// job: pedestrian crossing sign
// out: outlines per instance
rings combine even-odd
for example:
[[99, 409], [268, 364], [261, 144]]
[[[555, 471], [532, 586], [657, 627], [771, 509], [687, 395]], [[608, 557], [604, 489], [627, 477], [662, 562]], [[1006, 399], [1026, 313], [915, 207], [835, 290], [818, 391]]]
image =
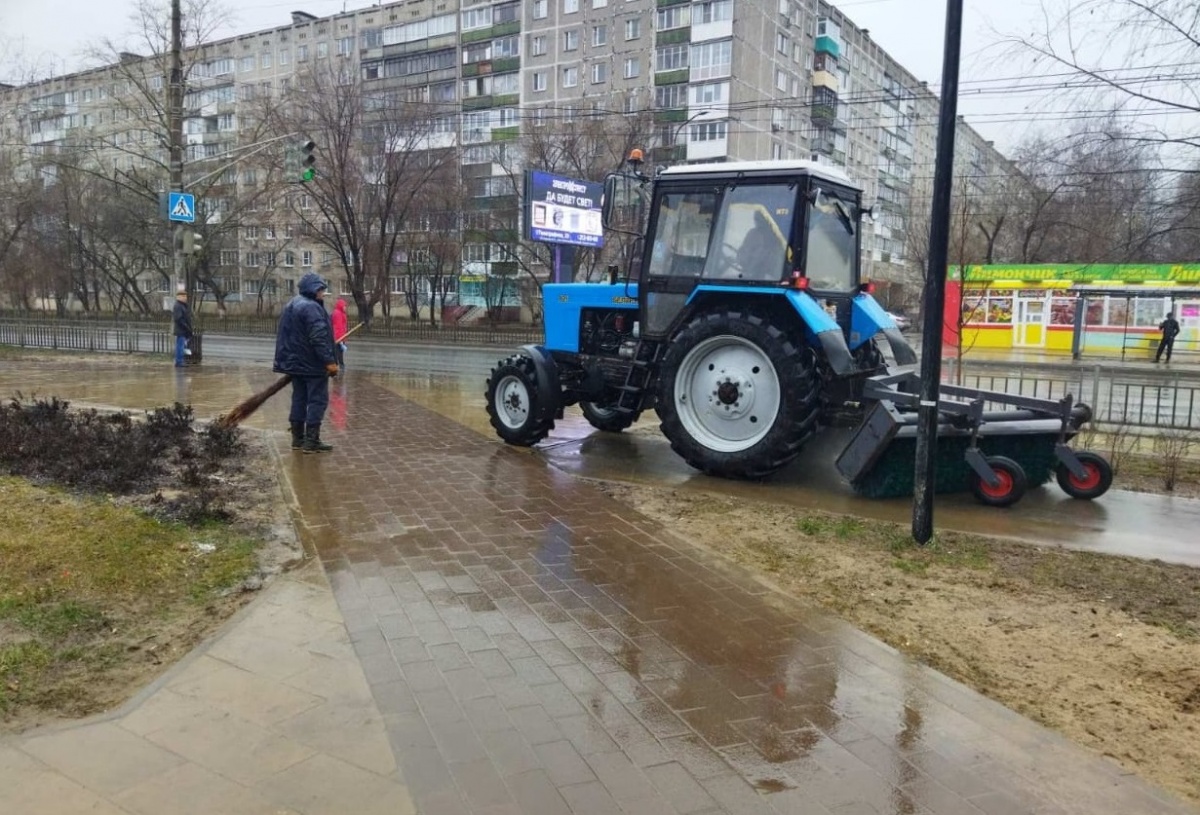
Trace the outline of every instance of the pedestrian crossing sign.
[[180, 192], [170, 192], [168, 203], [168, 216], [170, 221], [177, 222], [193, 223], [195, 219], [195, 200], [194, 195]]

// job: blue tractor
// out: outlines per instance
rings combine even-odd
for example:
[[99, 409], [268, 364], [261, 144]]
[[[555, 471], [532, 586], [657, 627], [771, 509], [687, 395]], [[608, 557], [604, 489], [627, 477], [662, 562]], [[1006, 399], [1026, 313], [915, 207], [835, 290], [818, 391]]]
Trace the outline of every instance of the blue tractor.
[[[545, 345], [527, 346], [495, 366], [487, 382], [486, 396], [491, 425], [505, 442], [529, 447], [546, 438], [566, 406], [578, 404], [588, 421], [602, 431], [622, 431], [653, 408], [674, 451], [700, 472], [735, 479], [763, 479], [797, 458], [818, 429], [850, 415], [863, 424], [837, 464], [861, 493], [881, 495], [911, 491], [912, 455], [904, 452], [904, 439], [915, 434], [914, 352], [860, 276], [862, 193], [840, 169], [805, 161], [766, 161], [687, 165], [662, 170], [652, 179], [633, 171], [649, 198], [645, 233], [630, 274], [606, 282], [544, 285]], [[1064, 444], [1090, 415], [1084, 406], [1040, 400], [1006, 416], [982, 411], [1005, 395], [965, 394], [942, 405], [945, 422], [941, 433], [957, 438], [958, 446], [942, 444], [963, 468], [947, 474], [942, 489], [969, 484], [987, 503], [1012, 503], [1031, 481], [1046, 480], [1058, 464], [1092, 484], [1091, 465], [1075, 457]], [[606, 227], [621, 199], [629, 174], [607, 178], [604, 203]], [[888, 371], [879, 341], [885, 339], [900, 373]]]

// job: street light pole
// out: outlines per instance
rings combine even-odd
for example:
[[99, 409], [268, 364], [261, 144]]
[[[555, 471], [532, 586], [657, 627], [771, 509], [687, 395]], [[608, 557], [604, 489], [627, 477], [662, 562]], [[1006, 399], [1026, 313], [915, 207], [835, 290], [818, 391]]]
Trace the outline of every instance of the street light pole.
[[688, 118], [677, 126], [672, 133], [672, 137], [669, 145], [672, 149], [676, 146], [679, 134], [684, 128], [698, 118], [715, 113], [710, 107], [699, 111]]
[[963, 17], [963, 0], [947, 0], [947, 11], [933, 197], [926, 282], [923, 298], [923, 320], [920, 389], [915, 461], [912, 536], [916, 542], [923, 545], [933, 537], [939, 388], [941, 371], [942, 329], [947, 269], [957, 112], [957, 102]]

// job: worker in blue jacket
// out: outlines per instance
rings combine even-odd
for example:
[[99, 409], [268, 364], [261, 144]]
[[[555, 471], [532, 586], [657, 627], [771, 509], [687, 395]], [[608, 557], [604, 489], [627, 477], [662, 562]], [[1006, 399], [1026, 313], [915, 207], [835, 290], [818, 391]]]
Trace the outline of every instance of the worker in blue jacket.
[[274, 371], [289, 375], [292, 379], [292, 400], [289, 418], [292, 435], [292, 449], [310, 453], [329, 452], [333, 447], [320, 440], [320, 428], [329, 400], [329, 378], [337, 376], [339, 370], [335, 356], [331, 321], [323, 303], [328, 284], [316, 273], [307, 273], [300, 279], [297, 295], [283, 308], [278, 325]]

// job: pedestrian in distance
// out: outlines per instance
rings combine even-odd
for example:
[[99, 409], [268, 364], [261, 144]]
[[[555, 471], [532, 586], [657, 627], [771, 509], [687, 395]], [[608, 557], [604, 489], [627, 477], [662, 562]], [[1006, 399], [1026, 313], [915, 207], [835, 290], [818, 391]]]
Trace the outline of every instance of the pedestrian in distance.
[[341, 340], [348, 334], [348, 323], [346, 302], [340, 298], [336, 303], [332, 316], [333, 336], [335, 344], [335, 351], [336, 361], [341, 371], [345, 369], [344, 355], [346, 350], [346, 344]]
[[1162, 336], [1156, 353], [1155, 362], [1159, 363], [1165, 351], [1167, 362], [1170, 363], [1174, 342], [1176, 337], [1180, 331], [1180, 324], [1175, 318], [1173, 312], [1169, 312], [1166, 318], [1159, 326]]
[[291, 376], [292, 398], [289, 419], [292, 437], [292, 449], [310, 453], [329, 452], [333, 447], [321, 441], [320, 429], [329, 401], [329, 378], [337, 376], [339, 370], [335, 356], [332, 323], [323, 303], [328, 284], [316, 273], [306, 273], [299, 282], [298, 293], [284, 308], [279, 319], [273, 371]]
[[172, 318], [175, 341], [174, 367], [183, 367], [185, 363], [185, 357], [189, 352], [188, 347], [193, 336], [192, 317], [186, 289], [181, 286], [177, 292]]

